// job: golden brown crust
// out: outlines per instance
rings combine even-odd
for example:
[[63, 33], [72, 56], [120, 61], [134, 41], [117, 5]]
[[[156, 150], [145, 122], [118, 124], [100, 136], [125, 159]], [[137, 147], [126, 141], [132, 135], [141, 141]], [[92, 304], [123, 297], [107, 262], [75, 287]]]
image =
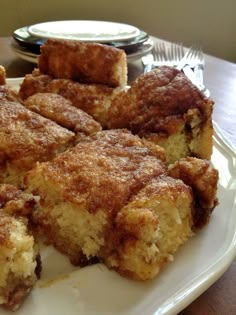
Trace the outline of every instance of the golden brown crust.
[[88, 43], [71, 40], [65, 40], [49, 39], [45, 44], [41, 46], [41, 53], [38, 60], [38, 66], [40, 71], [45, 74], [48, 74], [55, 78], [64, 78], [73, 80], [84, 83], [95, 83], [108, 85], [112, 87], [125, 86], [127, 82], [127, 73], [126, 56], [124, 51], [110, 46], [93, 43]]
[[[4, 99], [1, 100], [0, 113], [0, 136], [1, 140], [0, 145], [0, 157], [1, 181], [5, 182], [5, 180], [10, 183], [19, 184], [21, 173], [30, 169], [38, 161], [42, 161], [49, 160], [58, 153], [65, 150], [68, 147], [74, 144], [74, 133], [71, 132], [61, 127], [55, 123], [27, 109], [19, 103], [9, 101]], [[15, 173], [12, 183], [11, 180], [12, 172]]]
[[73, 106], [71, 102], [60, 95], [53, 93], [36, 93], [28, 98], [24, 101], [24, 105], [29, 109], [45, 117], [54, 121], [63, 127], [73, 131], [79, 135], [79, 138], [97, 132], [101, 130], [101, 125], [97, 122], [89, 115], [85, 112]]
[[28, 186], [31, 180], [37, 173], [44, 174], [51, 183], [55, 183], [60, 190], [62, 195], [65, 199], [75, 204], [86, 203], [86, 209], [92, 213], [96, 212], [102, 208], [106, 212], [111, 214], [116, 211], [136, 192], [151, 178], [165, 172], [165, 164], [160, 160], [165, 158], [164, 149], [151, 145], [149, 149], [142, 141], [139, 137], [131, 135], [128, 131], [120, 130], [111, 130], [109, 131], [101, 131], [79, 143], [74, 147], [61, 154], [48, 163], [40, 164], [34, 169], [29, 174], [26, 178], [26, 186]]
[[102, 126], [105, 127], [107, 123], [107, 112], [112, 100], [115, 96], [120, 90], [120, 88], [112, 88], [108, 86], [100, 84], [83, 84], [67, 79], [54, 79], [47, 75], [43, 75], [38, 71], [34, 71], [34, 73], [30, 75], [27, 75], [21, 85], [19, 92], [19, 97], [23, 100], [34, 94], [42, 92], [45, 93], [56, 93], [71, 101], [72, 105], [76, 107], [81, 109], [90, 115], [96, 120], [101, 123]]

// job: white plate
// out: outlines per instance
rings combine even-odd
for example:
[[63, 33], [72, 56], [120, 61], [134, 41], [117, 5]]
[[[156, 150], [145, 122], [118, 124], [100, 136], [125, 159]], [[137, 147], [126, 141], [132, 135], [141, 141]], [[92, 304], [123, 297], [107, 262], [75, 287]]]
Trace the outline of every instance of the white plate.
[[72, 20], [66, 20], [64, 21], [54, 21], [41, 23], [29, 26], [28, 31], [31, 35], [42, 38], [47, 38], [74, 39], [84, 41], [110, 42], [114, 41], [129, 40], [134, 38], [140, 34], [140, 30], [136, 27], [131, 25], [120, 23], [101, 21]]
[[[14, 314], [19, 315], [79, 315], [138, 315], [142, 314], [149, 315], [169, 315], [178, 313], [195, 299], [218, 279], [227, 269], [236, 255], [236, 177], [235, 173], [236, 165], [236, 153], [223, 142], [220, 134], [216, 133], [214, 137], [214, 147], [212, 161], [213, 166], [219, 170], [219, 186], [218, 197], [220, 203], [213, 212], [210, 222], [202, 231], [190, 240], [177, 252], [174, 262], [170, 263], [154, 280], [143, 283], [126, 279], [109, 270], [104, 265], [99, 264], [79, 269], [71, 266], [67, 259], [51, 247], [42, 247], [43, 272], [42, 277], [22, 307]], [[22, 79], [16, 79], [6, 81], [16, 87]], [[1, 315], [8, 315], [12, 313], [0, 309]]]
[[[153, 41], [150, 39], [149, 39], [146, 41], [135, 50], [134, 52], [127, 54], [127, 60], [128, 62], [132, 62], [140, 58], [152, 50], [153, 46]], [[11, 45], [12, 48], [17, 56], [22, 59], [33, 63], [37, 63], [37, 61], [39, 54], [34, 53], [28, 50], [24, 47], [22, 47], [18, 45], [13, 42]]]

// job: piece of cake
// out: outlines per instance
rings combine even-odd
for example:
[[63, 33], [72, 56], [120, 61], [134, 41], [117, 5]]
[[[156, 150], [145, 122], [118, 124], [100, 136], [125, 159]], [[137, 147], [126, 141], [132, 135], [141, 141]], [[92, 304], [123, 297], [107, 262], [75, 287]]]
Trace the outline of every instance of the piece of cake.
[[9, 85], [7, 85], [6, 80], [6, 74], [5, 69], [4, 67], [0, 65], [0, 102], [2, 98], [3, 99], [6, 99], [10, 101], [18, 101], [18, 99], [19, 99], [17, 90], [16, 90]]
[[6, 83], [6, 72], [4, 67], [0, 65], [0, 85], [5, 85]]
[[63, 151], [74, 144], [75, 140], [75, 135], [74, 133], [43, 117], [36, 113], [32, 112], [16, 101], [12, 101], [5, 97], [0, 98], [0, 144], [0, 182], [18, 185], [20, 185], [23, 177], [28, 170], [33, 167], [36, 162], [49, 160], [59, 153]]
[[97, 122], [89, 115], [85, 112], [78, 108], [74, 107], [70, 101], [62, 96], [58, 94], [52, 93], [36, 93], [28, 98], [24, 101], [24, 105], [30, 110], [35, 112], [45, 117], [74, 132], [75, 132], [77, 140], [80, 140], [84, 137], [92, 134], [101, 130], [102, 129], [101, 125]]
[[19, 96], [23, 102], [29, 97], [37, 93], [56, 93], [60, 95], [69, 100], [72, 104], [74, 106], [81, 109], [90, 115], [104, 127], [106, 127], [107, 123], [107, 112], [110, 105], [113, 99], [120, 91], [121, 87], [113, 88], [106, 85], [98, 84], [84, 84], [68, 79], [54, 79], [48, 75], [42, 74], [36, 68], [32, 74], [26, 75], [20, 87], [19, 92]]
[[[121, 274], [134, 279], [145, 280], [153, 278], [167, 262], [171, 260], [178, 247], [194, 234], [195, 219], [197, 214], [193, 216], [193, 210], [201, 216], [201, 204], [196, 203], [194, 190], [180, 179], [170, 177], [165, 162], [165, 153], [162, 148], [150, 142], [133, 135], [125, 130], [108, 130], [99, 132], [85, 139], [74, 147], [59, 155], [49, 162], [39, 163], [28, 173], [25, 179], [25, 187], [26, 191], [40, 196], [40, 205], [34, 213], [33, 219], [47, 243], [51, 243], [62, 252], [66, 254], [74, 264], [82, 265], [92, 263], [97, 260], [103, 261], [109, 267], [115, 269]], [[209, 176], [209, 182], [215, 185], [216, 177]], [[200, 159], [199, 166], [203, 174], [210, 170], [202, 168]], [[193, 170], [192, 183], [198, 178]], [[215, 203], [211, 202], [210, 209], [214, 208]], [[210, 196], [215, 201], [215, 193]]]
[[119, 87], [117, 86], [125, 87], [127, 83], [127, 64], [126, 55], [123, 50], [111, 46], [95, 43], [89, 43], [73, 40], [49, 39], [46, 43], [41, 46], [40, 54], [38, 60], [38, 67], [41, 73], [50, 75], [55, 78], [62, 78], [69, 79], [83, 83], [94, 83], [106, 85], [113, 87]]
[[[45, 92], [46, 90], [46, 87], [51, 80], [52, 82], [52, 77], [46, 74], [41, 74], [38, 68], [36, 68], [30, 74], [26, 74], [21, 84], [20, 85], [18, 93], [20, 99], [23, 100], [27, 99], [30, 96], [36, 93]], [[48, 92], [50, 92], [51, 91], [46, 91]]]
[[218, 203], [216, 196], [217, 192], [218, 176], [219, 178], [218, 170], [212, 168], [209, 160], [205, 160], [192, 157], [187, 157], [179, 160], [173, 164], [169, 166], [168, 171], [169, 176], [182, 180], [186, 184], [192, 187], [193, 192], [195, 201], [195, 208], [193, 209], [193, 213], [195, 224], [194, 226], [195, 230], [200, 229], [208, 223], [211, 214], [213, 210]]
[[29, 228], [27, 219], [18, 215], [29, 215], [33, 210], [38, 200], [33, 196], [23, 192], [11, 185], [0, 184], [0, 189], [0, 305], [1, 305], [10, 310], [14, 311], [19, 308], [32, 289], [40, 275], [41, 268], [40, 257], [37, 244]]
[[172, 67], [163, 66], [140, 76], [132, 83], [130, 88], [126, 91], [122, 91], [116, 96], [108, 110], [108, 126], [110, 129], [119, 128], [126, 128], [139, 135], [164, 147], [167, 154], [167, 162], [172, 163], [181, 158], [187, 156], [193, 156], [205, 159], [210, 159], [212, 153], [213, 141], [212, 113], [213, 107], [213, 101], [205, 96], [182, 72]]
[[192, 228], [194, 224], [193, 218], [191, 212], [193, 205], [193, 196], [190, 187], [179, 181], [165, 175], [162, 175], [157, 178], [152, 179], [139, 193], [133, 196], [129, 203], [120, 210], [110, 228], [107, 238], [107, 243], [103, 250], [102, 257], [107, 266], [115, 269], [121, 274], [127, 277], [138, 280], [146, 280], [154, 278], [162, 269], [167, 263], [174, 260], [174, 255], [178, 248], [194, 235]]

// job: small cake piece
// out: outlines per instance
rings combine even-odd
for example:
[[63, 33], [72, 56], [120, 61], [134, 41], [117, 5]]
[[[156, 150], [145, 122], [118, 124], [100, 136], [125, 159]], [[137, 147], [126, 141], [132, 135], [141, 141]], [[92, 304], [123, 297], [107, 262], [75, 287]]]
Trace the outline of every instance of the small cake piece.
[[6, 83], [6, 72], [4, 67], [0, 65], [0, 85], [5, 85]]
[[39, 115], [29, 110], [19, 103], [15, 101], [10, 101], [5, 98], [0, 99], [0, 182], [18, 185], [20, 185], [25, 172], [32, 168], [37, 161], [42, 161], [49, 160], [55, 156], [58, 153], [63, 151], [74, 144], [76, 134]]
[[195, 230], [199, 229], [208, 223], [211, 214], [213, 210], [218, 203], [216, 196], [217, 192], [217, 187], [218, 179], [219, 175], [217, 170], [211, 167], [209, 160], [198, 159], [193, 157], [187, 157], [181, 159], [173, 164], [169, 166], [168, 171], [169, 175], [175, 178], [181, 179], [184, 183], [192, 187], [193, 192], [195, 201], [194, 216], [195, 225], [194, 226]]
[[46, 93], [56, 93], [71, 101], [72, 105], [76, 107], [81, 109], [90, 115], [104, 127], [106, 127], [107, 123], [107, 112], [110, 105], [113, 99], [120, 91], [121, 87], [113, 88], [105, 85], [99, 84], [83, 84], [67, 79], [54, 79], [48, 75], [42, 75], [39, 71], [35, 70], [32, 74], [26, 76], [21, 85], [19, 91], [19, 96], [23, 101], [30, 96], [41, 92]]
[[19, 95], [18, 97], [18, 92], [13, 88], [9, 85], [7, 85], [6, 78], [6, 72], [4, 67], [0, 65], [0, 102], [2, 98], [3, 99], [6, 99], [10, 101], [14, 101], [17, 100], [18, 102]]
[[71, 102], [60, 95], [53, 93], [36, 93], [28, 98], [24, 101], [24, 105], [30, 110], [40, 114], [45, 117], [54, 121], [63, 127], [75, 132], [77, 136], [77, 140], [79, 140], [86, 136], [99, 131], [102, 129], [101, 125], [97, 122], [89, 115], [85, 112], [73, 106]]
[[213, 107], [213, 101], [205, 97], [203, 93], [195, 86], [191, 82], [182, 72], [172, 67], [163, 66], [140, 76], [137, 80], [132, 83], [130, 89], [121, 92], [116, 96], [108, 110], [108, 127], [112, 129], [115, 128], [126, 128], [139, 135], [164, 147], [166, 151], [168, 163], [172, 163], [183, 157], [189, 156], [210, 159], [212, 153], [213, 141], [212, 113]]
[[28, 227], [27, 220], [26, 218], [11, 215], [8, 213], [21, 214], [29, 213], [33, 211], [34, 207], [37, 203], [37, 199], [32, 196], [22, 192], [14, 186], [1, 184], [0, 187], [0, 305], [4, 306], [7, 309], [14, 311], [19, 308], [32, 289], [40, 275], [41, 268], [40, 257], [37, 244]]
[[83, 83], [94, 83], [107, 85], [113, 87], [126, 86], [127, 82], [127, 64], [126, 55], [123, 50], [111, 46], [95, 43], [89, 43], [72, 40], [50, 39], [41, 47], [41, 53], [38, 59], [38, 67], [41, 73], [50, 75], [55, 78], [60, 78], [71, 79]]
[[31, 74], [26, 74], [23, 80], [23, 81], [20, 85], [20, 87], [18, 93], [20, 99], [23, 100], [27, 99], [30, 96], [36, 93], [45, 92], [46, 88], [46, 87], [51, 80], [52, 82], [52, 77], [46, 74], [41, 74], [38, 68], [35, 68]]
[[[25, 188], [27, 192], [40, 196], [40, 205], [34, 213], [33, 219], [46, 241], [53, 244], [62, 252], [66, 254], [74, 264], [85, 265], [98, 260], [103, 261], [108, 267], [116, 269], [120, 274], [133, 279], [142, 280], [150, 279], [157, 275], [164, 265], [169, 261], [173, 260], [173, 256], [177, 249], [194, 234], [195, 226], [201, 219], [209, 207], [213, 210], [215, 203], [215, 194], [213, 193], [205, 207], [204, 211], [200, 211], [202, 204], [197, 201], [201, 199], [201, 194], [196, 199], [191, 186], [195, 187], [202, 178], [206, 178], [205, 184], [216, 185], [217, 177], [201, 165], [197, 166], [197, 161], [188, 161], [193, 171], [189, 173], [191, 185], [185, 183], [180, 179], [167, 176], [168, 171], [164, 162], [165, 158], [164, 149], [150, 142], [139, 138], [124, 130], [108, 130], [99, 132], [85, 139], [74, 147], [59, 155], [49, 162], [39, 163], [28, 173], [25, 179]], [[200, 180], [198, 176], [200, 168], [202, 173]], [[204, 176], [205, 170], [208, 175]]]
[[154, 278], [162, 269], [167, 263], [174, 260], [174, 255], [178, 248], [194, 235], [192, 228], [194, 224], [192, 215], [193, 197], [191, 189], [181, 181], [170, 177], [161, 175], [150, 182], [136, 195], [132, 199], [127, 205], [123, 207], [117, 215], [114, 224], [110, 226], [111, 229], [108, 234], [106, 247], [104, 248], [103, 259], [108, 266], [115, 269], [121, 274], [127, 277], [138, 280], [146, 280]]

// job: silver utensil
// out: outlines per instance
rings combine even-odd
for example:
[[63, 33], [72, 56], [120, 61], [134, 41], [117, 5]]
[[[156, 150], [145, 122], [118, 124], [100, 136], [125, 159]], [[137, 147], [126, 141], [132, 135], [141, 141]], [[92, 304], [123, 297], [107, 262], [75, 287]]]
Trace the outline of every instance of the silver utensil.
[[184, 51], [183, 45], [180, 43], [170, 43], [169, 45], [163, 42], [156, 42], [154, 45], [153, 52], [154, 58], [156, 61], [169, 62], [173, 64], [177, 65], [184, 56], [185, 52]]
[[[186, 61], [186, 64], [183, 69], [184, 72], [193, 83], [208, 97], [210, 96], [210, 92], [206, 87], [204, 84], [203, 78], [204, 62], [204, 58], [202, 50], [198, 49], [199, 48], [190, 47], [188, 57], [185, 61]], [[192, 69], [189, 68], [194, 68], [192, 72]]]
[[195, 51], [193, 47], [190, 47], [186, 52], [183, 57], [180, 61], [176, 68], [181, 71], [182, 70], [185, 74], [192, 82], [194, 85], [198, 86], [198, 82], [192, 69], [193, 64], [195, 68]]
[[152, 53], [142, 57], [142, 63], [144, 67], [144, 73], [151, 71], [153, 68], [165, 65], [169, 66], [173, 66], [176, 67], [179, 63], [181, 59], [184, 55], [184, 49], [182, 45], [183, 44], [178, 44], [172, 43], [167, 46], [167, 44], [163, 42], [156, 42], [152, 50]]
[[[186, 52], [182, 44], [174, 44], [176, 43], [167, 44], [163, 42], [156, 42], [151, 53], [147, 55], [142, 57], [142, 61], [144, 68], [144, 72], [147, 72], [156, 67], [162, 66], [165, 65], [176, 67], [178, 66], [180, 62], [184, 57], [186, 58], [185, 54]], [[191, 59], [187, 59], [189, 66], [190, 64]], [[191, 64], [191, 66], [195, 66], [195, 64]], [[183, 67], [182, 65], [181, 70]]]
[[204, 55], [201, 49], [197, 49], [199, 50], [196, 50], [196, 54], [198, 58], [198, 62], [197, 60], [196, 65], [194, 68], [194, 73], [196, 78], [198, 82], [198, 85], [201, 91], [202, 90], [205, 94], [205, 95], [209, 97], [210, 96], [210, 92], [209, 91], [204, 84], [203, 75], [205, 61], [204, 63]]
[[153, 68], [158, 67], [163, 65], [167, 65], [176, 67], [184, 72], [187, 77], [208, 97], [210, 96], [209, 90], [204, 86], [203, 79], [203, 68], [204, 62], [203, 53], [199, 50], [191, 46], [186, 52], [182, 44], [170, 43], [172, 44], [167, 44], [163, 42], [156, 42], [151, 53], [141, 59], [144, 67], [144, 73], [151, 71]]
[[150, 53], [146, 55], [141, 58], [143, 66], [144, 66], [144, 73], [146, 73], [152, 70], [153, 68], [154, 61], [154, 57], [152, 53]]

